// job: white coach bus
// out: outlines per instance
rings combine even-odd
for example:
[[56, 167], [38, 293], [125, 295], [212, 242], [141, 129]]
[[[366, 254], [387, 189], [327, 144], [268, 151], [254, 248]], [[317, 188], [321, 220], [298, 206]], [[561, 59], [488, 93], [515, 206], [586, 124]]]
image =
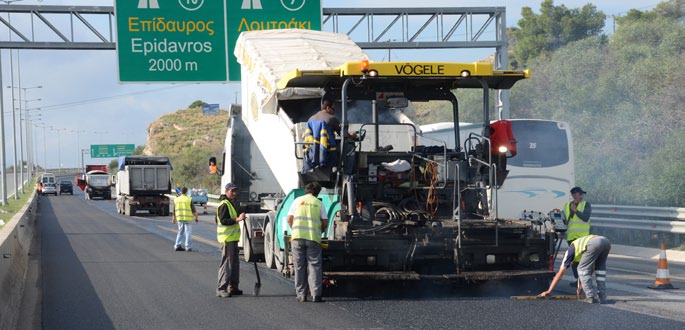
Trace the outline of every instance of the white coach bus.
[[[534, 119], [509, 119], [512, 125], [512, 130], [517, 143], [517, 155], [507, 160], [508, 177], [497, 193], [497, 209], [499, 218], [528, 219], [537, 219], [545, 216], [555, 208], [561, 209], [564, 203], [570, 200], [570, 190], [575, 184], [574, 157], [572, 139], [569, 125], [564, 122]], [[420, 145], [443, 145], [437, 140], [446, 142], [448, 148], [454, 148], [453, 122], [442, 122], [421, 126], [422, 135], [428, 139], [422, 139]], [[460, 123], [460, 140], [462, 151], [466, 140], [470, 133], [482, 134], [483, 124]]]

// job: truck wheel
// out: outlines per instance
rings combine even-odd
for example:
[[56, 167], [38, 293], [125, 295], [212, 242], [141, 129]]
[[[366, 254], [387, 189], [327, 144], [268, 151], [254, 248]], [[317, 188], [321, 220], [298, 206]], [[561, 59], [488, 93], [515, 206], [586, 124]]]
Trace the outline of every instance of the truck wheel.
[[124, 214], [128, 216], [134, 216], [136, 212], [135, 207], [131, 205], [130, 205], [128, 201], [125, 201], [124, 206]]
[[264, 253], [265, 263], [267, 267], [272, 269], [275, 268], [274, 255], [274, 236], [273, 234], [274, 230], [271, 221], [267, 220], [265, 224], [264, 243]]
[[276, 240], [274, 240], [273, 247], [272, 251], [273, 251], [274, 263], [275, 269], [280, 273], [284, 272], [283, 271], [284, 267], [287, 263], [285, 260], [285, 251], [281, 250], [276, 242]]
[[251, 227], [249, 217], [245, 217], [244, 224], [241, 224], [241, 231], [243, 246], [243, 256], [245, 261], [248, 262], [252, 262], [255, 257], [254, 252], [251, 245], [248, 240], [247, 235], [247, 231], [246, 233], [245, 228], [248, 228], [249, 231]]

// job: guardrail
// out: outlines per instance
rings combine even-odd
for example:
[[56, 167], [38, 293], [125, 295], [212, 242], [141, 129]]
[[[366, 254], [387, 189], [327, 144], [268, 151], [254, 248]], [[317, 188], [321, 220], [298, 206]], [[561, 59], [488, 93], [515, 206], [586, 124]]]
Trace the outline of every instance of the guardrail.
[[592, 227], [598, 227], [622, 229], [664, 232], [679, 234], [685, 234], [685, 208], [673, 207], [650, 207], [634, 206], [612, 205], [596, 205], [592, 204]]

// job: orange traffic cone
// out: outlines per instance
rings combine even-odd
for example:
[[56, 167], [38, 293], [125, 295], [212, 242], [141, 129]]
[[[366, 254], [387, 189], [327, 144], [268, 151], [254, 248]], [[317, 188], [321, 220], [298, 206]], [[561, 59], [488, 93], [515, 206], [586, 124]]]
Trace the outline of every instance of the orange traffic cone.
[[655, 283], [654, 286], [648, 288], [657, 289], [677, 289], [670, 283], [670, 276], [669, 272], [665, 248], [663, 241], [661, 244], [661, 250], [658, 262], [658, 264]]

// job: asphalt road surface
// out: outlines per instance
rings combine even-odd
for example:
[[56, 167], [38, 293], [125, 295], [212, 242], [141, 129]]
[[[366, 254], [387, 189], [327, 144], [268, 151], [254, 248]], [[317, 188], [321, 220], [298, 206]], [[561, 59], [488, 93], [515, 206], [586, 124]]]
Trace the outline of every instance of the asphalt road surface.
[[[261, 266], [262, 287], [260, 297], [251, 296], [256, 279], [252, 265], [241, 261], [241, 287], [246, 295], [222, 299], [215, 296], [219, 257], [211, 208], [193, 228], [193, 252], [177, 252], [173, 250], [176, 228], [169, 217], [140, 216], [128, 217], [116, 213], [113, 201], [86, 200], [78, 188], [73, 196], [42, 196], [38, 210], [38, 241], [33, 250], [27, 292], [22, 303], [21, 329], [562, 329], [685, 329], [685, 293], [678, 291], [654, 291], [646, 288], [654, 279], [654, 264], [630, 258], [610, 257], [609, 280], [610, 304], [592, 305], [573, 300], [514, 300], [497, 284], [484, 284], [468, 290], [442, 287], [418, 287], [408, 286], [384, 287], [386, 293], [369, 297], [324, 297], [325, 303], [300, 303], [296, 301], [292, 282]], [[560, 285], [559, 294], [575, 294], [566, 279]], [[676, 273], [684, 269], [683, 264], [670, 262], [671, 272]]]

